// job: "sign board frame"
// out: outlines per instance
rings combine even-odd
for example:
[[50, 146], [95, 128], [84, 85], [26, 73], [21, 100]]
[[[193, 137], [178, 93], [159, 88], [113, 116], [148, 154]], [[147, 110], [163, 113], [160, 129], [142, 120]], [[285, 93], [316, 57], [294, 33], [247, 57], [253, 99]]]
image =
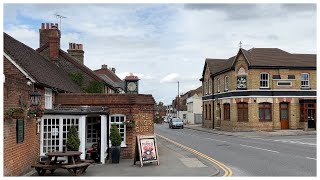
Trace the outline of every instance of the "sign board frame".
[[136, 161], [140, 161], [140, 165], [142, 168], [144, 163], [148, 163], [157, 162], [157, 165], [160, 165], [158, 151], [155, 135], [137, 135], [136, 140], [135, 152], [134, 157], [134, 166], [136, 163]]

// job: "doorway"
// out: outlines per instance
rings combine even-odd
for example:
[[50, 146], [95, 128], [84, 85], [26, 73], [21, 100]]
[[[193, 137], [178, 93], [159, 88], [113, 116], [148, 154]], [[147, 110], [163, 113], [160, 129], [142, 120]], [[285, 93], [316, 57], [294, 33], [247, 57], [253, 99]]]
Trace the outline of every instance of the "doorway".
[[309, 109], [307, 110], [308, 116], [308, 128], [315, 128], [316, 127], [315, 124], [315, 109]]
[[100, 162], [100, 158], [101, 140], [101, 118], [100, 116], [98, 117], [87, 117], [86, 120], [86, 146], [85, 144], [86, 152], [86, 159], [96, 160], [94, 161], [99, 162]]
[[289, 113], [288, 108], [289, 104], [287, 103], [280, 103], [280, 115], [281, 129], [289, 129], [289, 118], [288, 111]]

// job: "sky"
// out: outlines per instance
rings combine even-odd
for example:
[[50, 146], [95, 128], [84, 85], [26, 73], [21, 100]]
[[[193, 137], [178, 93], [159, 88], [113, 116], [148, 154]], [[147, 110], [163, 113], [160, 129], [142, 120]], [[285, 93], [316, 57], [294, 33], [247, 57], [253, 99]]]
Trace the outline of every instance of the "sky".
[[62, 32], [61, 43], [61, 48], [66, 51], [70, 42], [83, 44], [84, 50], [84, 64], [92, 70], [100, 69], [103, 63], [116, 69], [116, 74], [122, 79], [131, 73], [139, 76], [139, 94], [152, 94], [157, 102], [161, 101], [169, 105], [178, 93], [178, 80], [180, 94], [201, 86], [200, 80], [206, 58], [220, 58], [227, 59], [238, 53], [240, 40], [244, 49], [259, 48], [278, 48], [293, 53], [316, 53], [316, 34], [317, 30], [316, 21], [316, 4], [191, 4], [114, 4], [4, 4], [4, 31], [16, 39], [35, 49], [39, 47], [39, 29], [42, 23], [60, 23], [55, 14], [65, 16], [60, 27]]

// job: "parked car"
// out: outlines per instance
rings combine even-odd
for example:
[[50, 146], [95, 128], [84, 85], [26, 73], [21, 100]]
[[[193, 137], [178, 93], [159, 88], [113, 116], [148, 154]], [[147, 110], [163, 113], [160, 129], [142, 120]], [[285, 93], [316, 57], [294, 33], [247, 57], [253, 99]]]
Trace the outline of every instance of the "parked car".
[[183, 129], [183, 124], [184, 126], [183, 120], [178, 118], [172, 118], [169, 122], [169, 128], [179, 128]]

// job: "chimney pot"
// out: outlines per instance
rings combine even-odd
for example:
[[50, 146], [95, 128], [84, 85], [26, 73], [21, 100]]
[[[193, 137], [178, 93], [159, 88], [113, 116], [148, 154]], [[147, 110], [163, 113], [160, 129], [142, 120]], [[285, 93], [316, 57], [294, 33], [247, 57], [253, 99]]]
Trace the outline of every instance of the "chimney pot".
[[49, 23], [46, 23], [46, 29], [49, 29]]
[[43, 22], [41, 25], [41, 29], [44, 29], [45, 28], [45, 24]]
[[102, 67], [102, 69], [107, 69], [109, 67], [107, 65], [103, 64]]

